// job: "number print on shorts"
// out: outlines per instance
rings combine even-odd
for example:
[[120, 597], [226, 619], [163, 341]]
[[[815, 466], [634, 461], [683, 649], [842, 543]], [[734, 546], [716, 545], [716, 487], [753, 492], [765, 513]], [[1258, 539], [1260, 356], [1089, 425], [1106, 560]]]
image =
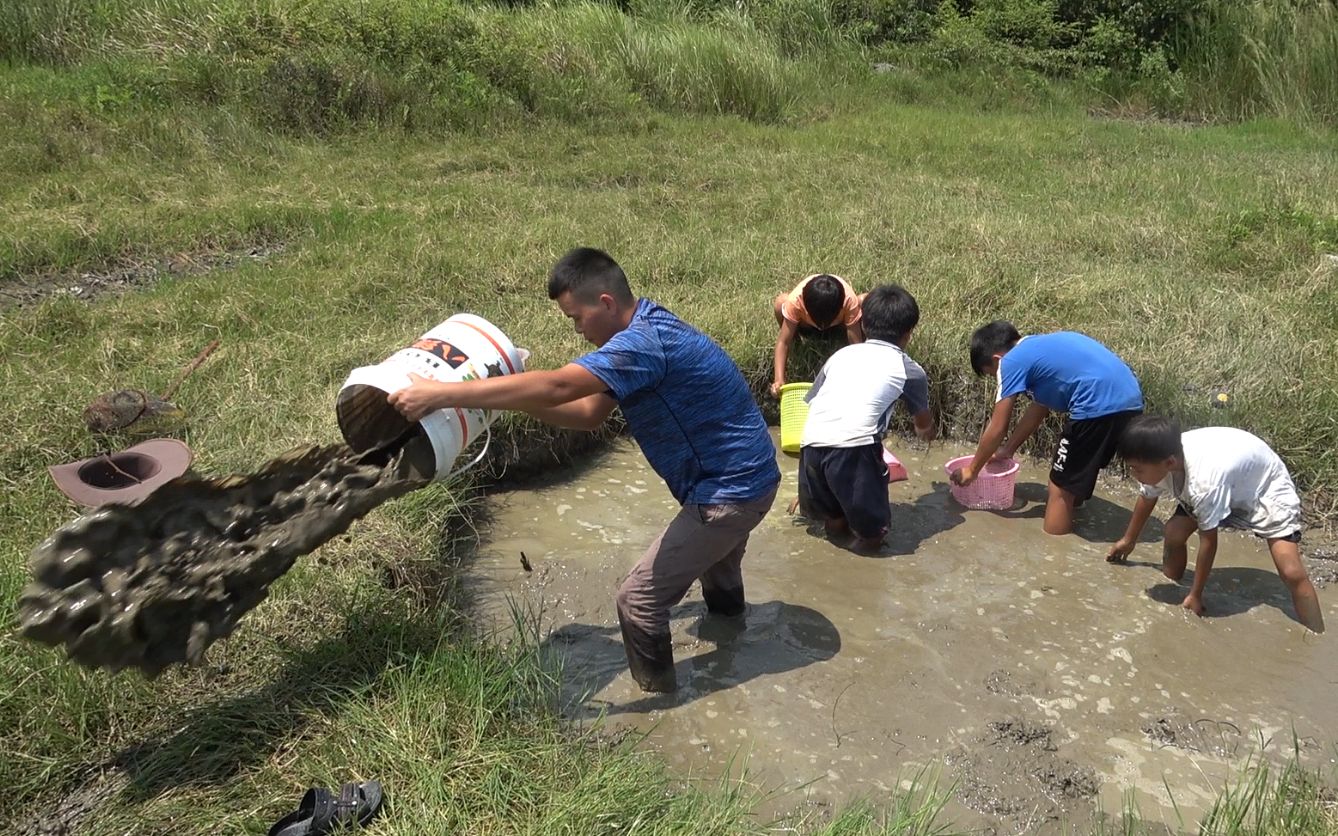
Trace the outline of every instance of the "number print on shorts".
[[1066, 461], [1067, 455], [1068, 437], [1062, 437], [1058, 448], [1052, 469], [1057, 472], [1064, 472], [1064, 466]]

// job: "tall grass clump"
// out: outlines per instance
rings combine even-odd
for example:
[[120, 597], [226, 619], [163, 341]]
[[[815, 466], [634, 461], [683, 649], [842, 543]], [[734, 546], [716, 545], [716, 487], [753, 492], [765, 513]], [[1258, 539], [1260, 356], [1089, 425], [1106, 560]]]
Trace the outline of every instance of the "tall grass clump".
[[777, 53], [774, 45], [743, 16], [731, 18], [723, 15], [713, 24], [664, 27], [632, 25], [618, 47], [619, 56], [635, 90], [658, 108], [688, 112], [731, 114], [758, 121], [777, 121], [793, 107], [799, 90], [798, 73]]
[[1199, 832], [1205, 836], [1254, 836], [1258, 834], [1295, 834], [1302, 836], [1334, 833], [1338, 826], [1338, 801], [1315, 772], [1304, 769], [1294, 759], [1279, 768], [1271, 768], [1267, 762], [1261, 759], [1246, 766], [1240, 780], [1225, 788], [1199, 826]]
[[792, 110], [809, 69], [798, 57], [817, 51], [852, 59], [854, 51], [829, 49], [838, 39], [824, 0], [786, 0], [803, 16], [771, 15], [771, 29], [734, 10], [636, 16], [607, 5], [583, 3], [553, 7], [512, 7], [430, 0], [160, 0], [144, 5], [110, 2], [88, 6], [56, 0], [40, 0], [30, 6], [7, 5], [0, 13], [0, 59], [53, 66], [99, 63], [114, 67], [115, 83], [104, 85], [97, 94], [117, 102], [186, 102], [214, 106], [241, 103], [266, 126], [293, 134], [328, 134], [363, 125], [408, 129], [473, 128], [531, 115], [577, 121], [651, 108], [679, 112], [733, 115], [755, 121], [780, 121]]
[[782, 54], [794, 57], [847, 52], [855, 45], [858, 29], [841, 19], [831, 0], [755, 0], [749, 3], [737, 3], [735, 7], [775, 40]]
[[80, 0], [25, 0], [0, 5], [0, 60], [57, 65], [68, 65], [93, 56], [103, 56], [131, 49], [154, 51], [181, 50], [214, 21], [223, 4], [210, 0], [102, 0], [95, 2]]
[[1338, 6], [1331, 0], [1255, 0], [1243, 3], [1214, 3], [1193, 21], [1184, 49], [1183, 68], [1189, 105], [1210, 117], [1245, 119], [1268, 115], [1301, 122], [1338, 126]]

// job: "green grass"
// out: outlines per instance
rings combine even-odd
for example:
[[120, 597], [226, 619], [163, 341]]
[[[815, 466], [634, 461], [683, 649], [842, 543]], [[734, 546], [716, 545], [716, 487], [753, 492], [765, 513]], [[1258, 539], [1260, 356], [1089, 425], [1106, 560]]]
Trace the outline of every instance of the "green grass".
[[[48, 65], [0, 68], [0, 284], [278, 243], [277, 254], [228, 269], [177, 277], [92, 303], [63, 298], [0, 311], [0, 531], [0, 599], [13, 602], [24, 581], [26, 552], [71, 512], [44, 474], [45, 466], [95, 452], [79, 414], [93, 395], [118, 386], [162, 387], [211, 338], [223, 345], [180, 391], [200, 471], [244, 471], [293, 444], [337, 439], [332, 398], [349, 368], [379, 359], [456, 310], [485, 314], [551, 368], [585, 349], [544, 295], [547, 266], [577, 243], [605, 247], [624, 263], [637, 289], [677, 310], [726, 345], [760, 393], [768, 379], [774, 328], [767, 301], [811, 271], [837, 271], [861, 287], [896, 280], [915, 292], [925, 316], [910, 349], [928, 368], [946, 428], [972, 435], [989, 408], [988, 386], [967, 373], [965, 338], [981, 321], [1008, 316], [1025, 331], [1079, 328], [1113, 345], [1141, 375], [1151, 406], [1197, 423], [1228, 422], [1264, 434], [1287, 459], [1322, 513], [1338, 485], [1338, 375], [1335, 276], [1320, 257], [1338, 248], [1338, 164], [1331, 134], [1274, 122], [1199, 128], [1090, 118], [1062, 87], [1032, 88], [1030, 77], [967, 72], [937, 81], [900, 72], [864, 80], [838, 60], [832, 76], [796, 35], [784, 50], [738, 19], [723, 28], [660, 17], [631, 22], [602, 7], [578, 6], [518, 15], [487, 8], [462, 11], [477, 42], [522, 33], [514, 62], [498, 61], [482, 88], [508, 116], [451, 132], [451, 109], [430, 129], [378, 117], [348, 120], [348, 79], [404, 81], [406, 68], [340, 42], [321, 54], [328, 67], [363, 66], [364, 75], [295, 75], [305, 85], [336, 77], [337, 131], [284, 124], [251, 93], [245, 68], [190, 64], [190, 53], [108, 56], [98, 46], [139, 32], [115, 19], [46, 44]], [[926, 833], [941, 800], [939, 791], [846, 811], [830, 822], [762, 823], [752, 813], [761, 795], [745, 783], [681, 784], [649, 757], [592, 736], [575, 745], [552, 711], [552, 675], [527, 643], [502, 648], [472, 635], [455, 610], [453, 564], [468, 557], [470, 492], [436, 486], [395, 502], [297, 566], [202, 668], [173, 671], [153, 682], [80, 670], [15, 637], [12, 605], [5, 606], [0, 651], [0, 821], [14, 821], [107, 773], [120, 776], [86, 832], [236, 832], [264, 827], [309, 785], [357, 775], [387, 780], [396, 810], [375, 833], [748, 833], [788, 827], [827, 833]], [[511, 419], [502, 443], [511, 462], [560, 460], [570, 440]], [[147, 33], [178, 6], [156, 4], [132, 19]], [[273, 18], [256, 32], [300, 33], [309, 22]], [[1208, 406], [1219, 386], [1234, 396], [1228, 412]], [[796, 378], [820, 359], [811, 351], [797, 359]], [[563, 36], [562, 49], [525, 52]]]
[[531, 115], [575, 121], [634, 117], [655, 109], [708, 114], [727, 113], [770, 123], [787, 118], [802, 89], [817, 83], [812, 69], [785, 56], [823, 49], [832, 65], [855, 60], [856, 49], [833, 31], [820, 39], [806, 28], [782, 26], [788, 17], [777, 18], [775, 35], [759, 28], [750, 17], [727, 10], [696, 17], [666, 7], [654, 16], [631, 16], [610, 5], [582, 3], [514, 9], [441, 0], [344, 0], [316, 3], [299, 0], [164, 0], [147, 4], [105, 1], [92, 10], [57, 0], [0, 7], [0, 58], [37, 66], [82, 68], [69, 77], [82, 111], [119, 112], [137, 105], [196, 104], [240, 110], [273, 130], [300, 135], [338, 133], [357, 126], [416, 131], [513, 124]]
[[1338, 125], [1338, 6], [1327, 0], [1299, 0], [1285, 3], [1255, 2], [1212, 4], [1195, 21], [1185, 45], [1186, 98], [1192, 108], [1209, 117], [1240, 119], [1271, 115], [1299, 122]]
[[[1182, 832], [1192, 829], [1202, 836], [1271, 836], [1275, 834], [1331, 834], [1338, 825], [1338, 798], [1315, 772], [1301, 768], [1295, 758], [1276, 767], [1258, 756], [1248, 758], [1240, 768], [1237, 777], [1220, 788], [1219, 796], [1197, 825], [1180, 817], [1173, 827]], [[1127, 799], [1119, 814], [1098, 819], [1096, 832], [1100, 834], [1122, 834], [1126, 836], [1162, 830], [1147, 820], [1132, 799]], [[1174, 798], [1174, 788], [1167, 786], [1168, 793]]]

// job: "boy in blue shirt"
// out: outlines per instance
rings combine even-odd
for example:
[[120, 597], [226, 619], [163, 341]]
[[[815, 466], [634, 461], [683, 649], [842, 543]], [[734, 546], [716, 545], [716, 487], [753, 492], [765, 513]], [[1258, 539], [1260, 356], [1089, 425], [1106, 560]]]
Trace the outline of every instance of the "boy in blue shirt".
[[522, 410], [547, 423], [574, 429], [597, 430], [617, 406], [651, 466], [662, 477], [682, 509], [634, 567], [618, 591], [615, 604], [631, 672], [644, 691], [667, 692], [676, 688], [670, 632], [670, 610], [698, 580], [709, 613], [728, 617], [741, 616], [746, 611], [741, 564], [750, 532], [760, 523], [774, 501], [780, 477], [769, 431], [739, 369], [719, 345], [656, 303], [635, 297], [620, 266], [603, 251], [578, 247], [559, 260], [550, 275], [547, 293], [595, 350], [557, 370], [529, 372], [458, 383], [441, 383], [415, 376], [413, 384], [388, 398], [411, 422], [436, 409], [451, 407]]
[[[980, 439], [972, 462], [952, 474], [952, 480], [959, 485], [970, 485], [990, 459], [1009, 459], [1052, 411], [1068, 413], [1052, 464], [1044, 520], [1044, 532], [1055, 535], [1070, 533], [1074, 509], [1092, 496], [1099, 471], [1112, 460], [1125, 425], [1144, 409], [1139, 383], [1130, 368], [1103, 344], [1078, 332], [1061, 332], [1023, 337], [1010, 322], [994, 321], [974, 331], [970, 341], [970, 359], [976, 375], [994, 374], [998, 380], [996, 405]], [[1024, 392], [1033, 400], [1005, 443], [1016, 397]]]

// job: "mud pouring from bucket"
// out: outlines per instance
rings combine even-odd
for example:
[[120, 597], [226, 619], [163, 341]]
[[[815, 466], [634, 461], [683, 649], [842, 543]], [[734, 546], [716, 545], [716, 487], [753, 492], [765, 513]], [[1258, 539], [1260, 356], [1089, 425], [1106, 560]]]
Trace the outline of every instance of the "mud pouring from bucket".
[[[348, 377], [340, 391], [336, 406], [337, 420], [346, 441], [355, 452], [373, 449], [414, 433], [414, 426], [388, 403], [387, 396], [409, 386], [411, 372], [440, 382], [460, 382], [522, 372], [530, 352], [516, 347], [503, 332], [487, 320], [471, 314], [456, 314], [421, 336], [416, 342], [376, 365], [357, 368]], [[419, 423], [430, 450], [417, 451], [427, 477], [443, 481], [478, 464], [486, 456], [495, 410], [452, 408], [428, 413]], [[453, 466], [461, 453], [482, 435], [485, 443], [472, 460], [458, 467]], [[412, 439], [405, 451], [416, 445]]]
[[[251, 474], [214, 478], [186, 474], [165, 483], [136, 505], [107, 504], [62, 526], [34, 550], [30, 563], [33, 577], [18, 600], [20, 632], [29, 639], [64, 648], [71, 659], [85, 665], [115, 670], [133, 666], [151, 677], [171, 664], [200, 661], [209, 645], [232, 632], [241, 618], [267, 596], [269, 586], [290, 569], [298, 557], [312, 552], [378, 506], [436, 480], [444, 480], [478, 463], [486, 453], [492, 412], [460, 409], [439, 410], [412, 425], [387, 402], [389, 394], [409, 385], [411, 372], [440, 381], [460, 381], [522, 372], [528, 352], [515, 347], [502, 331], [480, 317], [459, 313], [379, 364], [353, 370], [336, 398], [336, 415], [347, 444], [300, 447], [280, 455]], [[482, 436], [481, 450], [463, 466], [455, 461]]]

